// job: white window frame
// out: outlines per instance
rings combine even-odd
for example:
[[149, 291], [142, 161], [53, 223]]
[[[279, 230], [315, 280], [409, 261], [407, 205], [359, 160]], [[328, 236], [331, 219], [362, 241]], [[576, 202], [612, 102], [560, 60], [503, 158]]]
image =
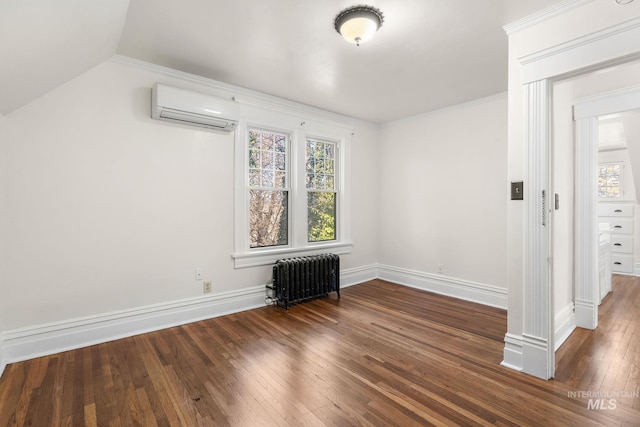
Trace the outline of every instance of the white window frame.
[[[248, 146], [249, 130], [253, 130], [277, 133], [287, 135], [285, 165], [286, 181], [286, 187], [281, 189], [277, 188], [253, 187], [249, 186], [249, 169], [248, 165], [249, 159], [249, 151], [247, 146], [246, 156], [245, 160], [247, 164], [245, 169], [247, 176], [247, 180], [246, 185], [247, 189], [246, 194], [248, 200], [250, 190], [287, 191], [287, 238], [288, 242], [287, 245], [279, 245], [251, 248], [248, 241], [250, 251], [272, 248], [287, 248], [291, 246], [291, 234], [292, 230], [291, 223], [291, 211], [292, 205], [291, 201], [292, 189], [292, 185], [294, 182], [294, 178], [291, 173], [291, 169], [293, 162], [291, 161], [292, 147], [292, 134], [290, 131], [277, 128], [252, 125], [247, 125], [245, 134], [246, 142]], [[250, 240], [250, 229], [248, 217], [247, 218], [247, 239]], [[247, 204], [247, 215], [249, 210], [249, 204]]]
[[335, 232], [336, 238], [332, 240], [312, 242], [308, 242], [308, 227], [306, 237], [309, 245], [315, 245], [332, 243], [340, 240], [340, 227], [338, 214], [341, 203], [340, 190], [341, 173], [340, 175], [341, 155], [340, 151], [341, 141], [306, 133], [302, 142], [304, 144], [302, 149], [304, 153], [303, 160], [303, 164], [306, 165], [306, 143], [309, 139], [325, 143], [330, 143], [335, 144], [334, 161], [334, 188], [330, 190], [314, 189], [310, 189], [306, 187], [306, 169], [303, 173], [304, 199], [306, 216], [308, 225], [308, 198], [310, 193], [336, 193], [335, 220], [336, 227]]
[[[234, 163], [234, 251], [233, 256], [235, 269], [272, 264], [278, 259], [323, 253], [346, 254], [351, 252], [352, 244], [350, 234], [350, 204], [348, 166], [350, 157], [350, 131], [343, 127], [316, 121], [311, 118], [302, 118], [270, 112], [259, 113], [254, 112], [248, 117], [242, 117], [235, 132]], [[249, 129], [263, 129], [289, 134], [288, 158], [289, 194], [288, 222], [289, 232], [288, 246], [250, 248], [249, 235], [249, 210], [248, 135]], [[336, 146], [336, 240], [319, 242], [308, 242], [307, 201], [305, 155], [306, 137], [335, 142]]]

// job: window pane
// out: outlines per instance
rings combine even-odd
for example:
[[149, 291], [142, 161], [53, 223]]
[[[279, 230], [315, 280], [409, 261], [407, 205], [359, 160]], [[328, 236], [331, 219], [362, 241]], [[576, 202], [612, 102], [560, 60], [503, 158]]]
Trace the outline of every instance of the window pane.
[[249, 212], [250, 230], [250, 248], [286, 245], [288, 244], [288, 191], [250, 190], [250, 208]]
[[263, 130], [249, 129], [249, 183], [250, 187], [286, 188], [287, 180], [287, 135]]
[[263, 170], [262, 173], [262, 186], [265, 187], [274, 187], [274, 179], [273, 181], [274, 176], [274, 172], [270, 170]]
[[249, 182], [250, 180], [250, 186], [260, 186], [260, 170], [258, 169], [250, 169], [249, 174], [250, 172]]
[[602, 164], [598, 166], [598, 198], [620, 198], [622, 195], [622, 176], [624, 169], [621, 163], [615, 164]]
[[311, 242], [334, 240], [336, 239], [336, 219], [335, 215], [336, 209], [336, 193], [330, 192], [308, 192], [308, 241]]
[[262, 167], [265, 169], [274, 169], [274, 155], [273, 151], [262, 151]]
[[306, 185], [307, 189], [335, 190], [335, 180], [333, 179], [335, 164], [335, 148], [336, 144], [333, 142], [322, 141], [311, 139], [306, 139]]

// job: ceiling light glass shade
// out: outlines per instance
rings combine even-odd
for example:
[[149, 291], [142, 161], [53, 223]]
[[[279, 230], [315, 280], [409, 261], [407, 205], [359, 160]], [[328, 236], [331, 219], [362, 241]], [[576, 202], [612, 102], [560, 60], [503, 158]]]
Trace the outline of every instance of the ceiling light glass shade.
[[359, 46], [359, 44], [366, 41], [371, 38], [384, 22], [384, 16], [380, 10], [370, 6], [354, 6], [344, 10], [337, 15], [334, 22], [334, 26], [337, 32], [341, 34], [346, 40]]

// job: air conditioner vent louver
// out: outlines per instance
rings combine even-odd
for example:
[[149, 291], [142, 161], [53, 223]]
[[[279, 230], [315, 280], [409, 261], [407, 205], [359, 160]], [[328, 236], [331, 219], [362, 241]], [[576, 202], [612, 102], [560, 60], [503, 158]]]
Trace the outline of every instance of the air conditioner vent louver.
[[202, 127], [214, 130], [231, 131], [237, 127], [238, 117], [238, 105], [233, 102], [207, 95], [181, 89], [157, 83], [152, 87], [152, 118], [187, 125]]
[[210, 127], [215, 129], [232, 130], [235, 128], [235, 124], [231, 123], [227, 120], [221, 120], [213, 118], [207, 118], [200, 115], [196, 115], [180, 111], [167, 109], [163, 109], [160, 114], [160, 119], [162, 119], [179, 122], [183, 122], [186, 124], [190, 124], [205, 127]]

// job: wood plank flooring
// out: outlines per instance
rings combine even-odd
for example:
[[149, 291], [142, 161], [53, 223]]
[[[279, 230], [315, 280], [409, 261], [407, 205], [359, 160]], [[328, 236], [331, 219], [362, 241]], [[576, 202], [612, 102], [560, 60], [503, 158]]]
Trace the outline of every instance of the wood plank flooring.
[[640, 397], [618, 398], [613, 409], [589, 409], [589, 398], [570, 396], [569, 392], [634, 392], [640, 386], [640, 279], [616, 276], [612, 292], [602, 304], [598, 331], [577, 330], [557, 353], [557, 379], [546, 382], [500, 366], [507, 315], [501, 310], [432, 294], [378, 280], [344, 289], [340, 299], [334, 296], [294, 306], [287, 312], [280, 308], [267, 307], [9, 365], [0, 380], [0, 426], [331, 426], [383, 426], [466, 425], [537, 426], [640, 425]]

